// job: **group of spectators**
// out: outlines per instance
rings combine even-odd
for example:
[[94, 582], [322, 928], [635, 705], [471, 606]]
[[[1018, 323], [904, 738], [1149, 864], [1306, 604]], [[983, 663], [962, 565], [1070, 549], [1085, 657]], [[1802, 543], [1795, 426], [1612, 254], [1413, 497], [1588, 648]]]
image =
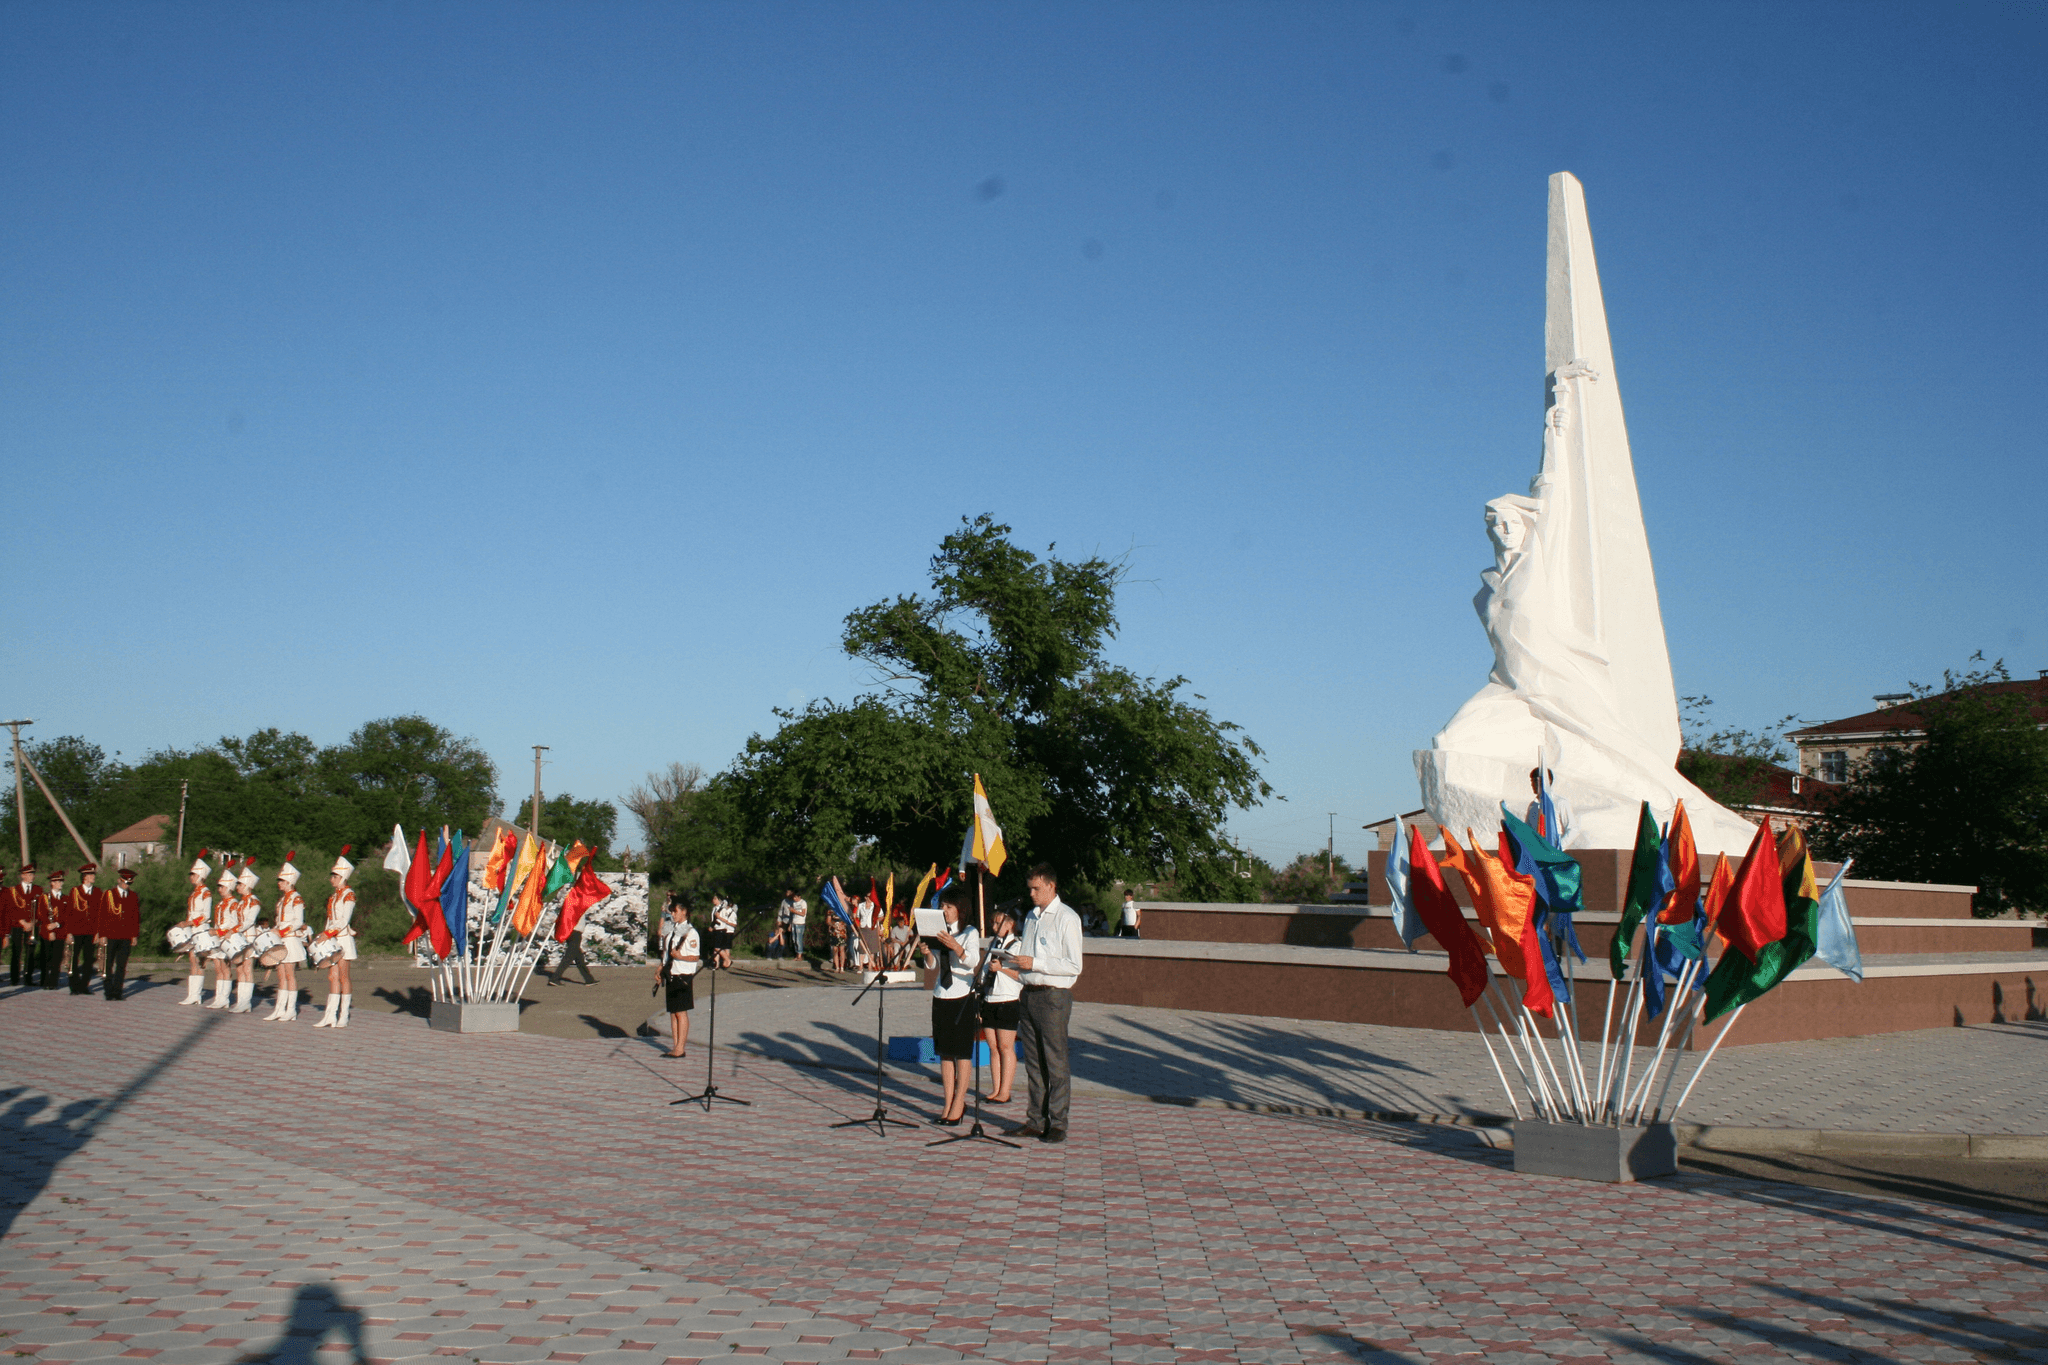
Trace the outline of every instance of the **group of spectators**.
[[[882, 971], [914, 970], [918, 954], [909, 906], [898, 906], [885, 912], [871, 893], [855, 897], [849, 909], [858, 930], [874, 930], [880, 944]], [[804, 959], [811, 906], [794, 888], [784, 888], [764, 949], [769, 959]], [[874, 970], [863, 935], [850, 930], [845, 921], [828, 914], [824, 928], [831, 969], [838, 972]], [[1125, 890], [1121, 906], [1110, 918], [1094, 907], [1078, 913], [1083, 936], [1140, 938], [1141, 910], [1133, 891]]]

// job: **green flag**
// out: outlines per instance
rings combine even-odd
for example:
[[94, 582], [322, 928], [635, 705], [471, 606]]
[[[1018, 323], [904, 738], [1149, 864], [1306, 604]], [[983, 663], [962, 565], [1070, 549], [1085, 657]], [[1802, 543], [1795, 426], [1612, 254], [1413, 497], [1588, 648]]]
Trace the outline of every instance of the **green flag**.
[[1811, 859], [1802, 837], [1796, 828], [1788, 829], [1779, 844], [1781, 867], [1788, 860], [1792, 861], [1783, 874], [1786, 915], [1785, 937], [1762, 947], [1753, 963], [1737, 950], [1726, 949], [1706, 982], [1706, 1006], [1703, 1022], [1707, 1022], [1768, 992], [1814, 956], [1818, 947], [1819, 921], [1819, 894]]
[[570, 868], [561, 848], [557, 845], [552, 847], [542, 894], [542, 900], [551, 898], [574, 881], [574, 871]]
[[1641, 803], [1638, 828], [1623, 911], [1610, 951], [1610, 964], [1613, 979], [1624, 979], [1628, 952], [1636, 931], [1656, 898], [1658, 865], [1661, 841], [1658, 825], [1652, 816], [1648, 802]]

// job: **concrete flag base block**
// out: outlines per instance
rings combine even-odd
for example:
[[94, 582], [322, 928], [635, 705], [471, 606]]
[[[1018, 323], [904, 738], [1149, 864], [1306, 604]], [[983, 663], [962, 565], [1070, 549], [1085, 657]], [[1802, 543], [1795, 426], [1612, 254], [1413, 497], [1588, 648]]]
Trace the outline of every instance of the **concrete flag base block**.
[[1638, 1127], [1593, 1126], [1522, 1119], [1514, 1124], [1514, 1170], [1519, 1174], [1549, 1175], [1610, 1183], [1623, 1183], [1675, 1174], [1678, 1170], [1675, 1138], [1668, 1122]]
[[463, 1033], [500, 1032], [515, 1032], [519, 1030], [519, 1002], [513, 1001], [481, 1002], [434, 1001], [431, 1008], [430, 1027], [436, 1030]]

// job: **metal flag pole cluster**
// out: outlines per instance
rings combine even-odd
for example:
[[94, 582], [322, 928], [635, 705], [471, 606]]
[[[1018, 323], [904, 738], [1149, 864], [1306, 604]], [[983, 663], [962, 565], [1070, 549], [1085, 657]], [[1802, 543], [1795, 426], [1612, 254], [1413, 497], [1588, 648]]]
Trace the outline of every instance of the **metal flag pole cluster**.
[[[1610, 953], [1610, 980], [1598, 1051], [1587, 1059], [1580, 1042], [1576, 964], [1585, 961], [1571, 918], [1582, 908], [1579, 865], [1561, 849], [1560, 825], [1546, 782], [1540, 783], [1535, 828], [1503, 808], [1496, 855], [1466, 829], [1467, 849], [1446, 829], [1441, 867], [1418, 831], [1399, 822], [1385, 869], [1396, 929], [1409, 948], [1425, 933], [1436, 939], [1517, 1119], [1525, 1112], [1551, 1122], [1620, 1127], [1672, 1120], [1684, 1105], [1744, 1008], [1816, 957], [1860, 982], [1863, 971], [1842, 887], [1846, 863], [1821, 892], [1804, 838], [1795, 827], [1775, 836], [1766, 818], [1736, 871], [1722, 855], [1703, 894], [1700, 865], [1682, 801], [1662, 827], [1643, 803], [1623, 912]], [[1697, 1029], [1727, 1019], [1668, 1110], [1667, 1101]], [[1442, 868], [1458, 873], [1481, 926], [1475, 932], [1446, 886]], [[1654, 1041], [1638, 1042], [1645, 1016], [1658, 1022]]]
[[545, 950], [542, 931], [551, 927], [556, 941], [565, 941], [584, 915], [616, 893], [596, 875], [594, 857], [579, 840], [568, 849], [511, 828], [497, 838], [477, 867], [475, 843], [445, 829], [430, 852], [428, 831], [420, 830], [414, 850], [408, 851], [402, 828], [396, 827], [383, 867], [401, 876], [404, 898], [415, 919], [405, 944], [427, 938], [434, 959], [433, 998], [439, 1002], [484, 1003], [518, 1000]]

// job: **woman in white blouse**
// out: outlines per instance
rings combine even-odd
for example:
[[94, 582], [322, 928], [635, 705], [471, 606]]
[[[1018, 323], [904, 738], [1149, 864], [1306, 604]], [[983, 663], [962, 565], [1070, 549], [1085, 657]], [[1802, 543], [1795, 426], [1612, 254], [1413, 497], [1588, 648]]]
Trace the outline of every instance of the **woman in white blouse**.
[[678, 1059], [686, 1055], [690, 1013], [694, 1005], [694, 978], [702, 964], [698, 931], [689, 922], [690, 906], [687, 900], [671, 893], [668, 916], [662, 932], [662, 962], [659, 978], [665, 993], [665, 1007], [671, 1019], [672, 1046], [664, 1055]]
[[925, 964], [932, 970], [932, 1004], [933, 1034], [945, 1090], [944, 1110], [936, 1123], [952, 1127], [963, 1120], [971, 1080], [978, 1006], [972, 987], [981, 956], [981, 938], [971, 924], [963, 922], [967, 891], [955, 886], [944, 893], [940, 902], [947, 930], [924, 945]]

